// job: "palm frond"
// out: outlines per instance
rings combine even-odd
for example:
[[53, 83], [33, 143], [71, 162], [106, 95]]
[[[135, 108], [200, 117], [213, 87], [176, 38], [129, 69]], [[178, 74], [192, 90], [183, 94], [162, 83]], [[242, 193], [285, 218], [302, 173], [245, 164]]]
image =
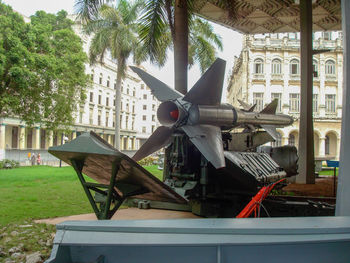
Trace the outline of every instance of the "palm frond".
[[78, 15], [77, 19], [84, 21], [82, 22], [87, 22], [97, 18], [99, 9], [102, 5], [111, 1], [112, 0], [75, 0], [74, 9], [75, 13]]
[[165, 4], [164, 0], [160, 0], [156, 1], [148, 0], [145, 6], [144, 13], [140, 20], [139, 32], [140, 40], [149, 54], [151, 62], [157, 62], [157, 58], [159, 58], [160, 54], [164, 52], [163, 48], [167, 49], [169, 48], [164, 46], [165, 43], [162, 38], [169, 30], [168, 26], [166, 22], [166, 15]]

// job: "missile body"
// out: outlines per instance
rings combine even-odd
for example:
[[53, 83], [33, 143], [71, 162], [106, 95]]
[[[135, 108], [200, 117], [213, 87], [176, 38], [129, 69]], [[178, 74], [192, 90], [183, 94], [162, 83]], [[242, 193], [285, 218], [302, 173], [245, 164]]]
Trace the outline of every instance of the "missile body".
[[162, 148], [169, 144], [174, 133], [178, 129], [183, 131], [207, 160], [217, 169], [225, 167], [225, 159], [222, 138], [222, 129], [229, 129], [240, 126], [254, 131], [256, 127], [265, 129], [273, 138], [277, 139], [279, 135], [275, 127], [282, 127], [292, 124], [293, 119], [286, 115], [276, 114], [276, 110], [278, 103], [276, 99], [268, 105], [260, 112], [253, 112], [254, 107], [243, 103], [243, 111], [230, 105], [221, 103], [222, 90], [223, 86], [226, 62], [221, 59], [217, 59], [212, 65], [188, 92], [184, 95], [172, 89], [165, 84], [141, 69], [135, 67], [131, 67], [136, 74], [144, 81], [161, 103], [158, 109], [157, 114], [158, 119], [162, 126], [158, 127], [150, 137], [140, 148], [132, 158], [137, 161]]
[[170, 127], [174, 125], [178, 127], [185, 125], [215, 125], [226, 129], [230, 129], [242, 125], [252, 125], [257, 126], [272, 125], [276, 127], [282, 127], [290, 125], [293, 123], [293, 118], [287, 115], [264, 112], [249, 112], [238, 109], [228, 104], [221, 104], [217, 106], [207, 105], [199, 105], [191, 104], [178, 100], [174, 101], [167, 101], [162, 103], [158, 109], [157, 114], [158, 119], [162, 125]]

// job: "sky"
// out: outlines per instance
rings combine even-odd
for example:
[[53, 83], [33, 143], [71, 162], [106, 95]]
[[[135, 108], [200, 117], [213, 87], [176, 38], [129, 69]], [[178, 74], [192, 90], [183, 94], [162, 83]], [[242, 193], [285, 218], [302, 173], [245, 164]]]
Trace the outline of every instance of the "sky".
[[[214, 30], [214, 32], [222, 37], [223, 51], [218, 51], [217, 56], [227, 61], [226, 67], [225, 82], [223, 92], [223, 98], [225, 98], [227, 83], [233, 64], [234, 56], [239, 56], [242, 46], [242, 39], [243, 35], [225, 27], [212, 23]], [[64, 8], [69, 14], [74, 14], [74, 0], [1, 0], [6, 4], [10, 5], [15, 10], [29, 17], [39, 10], [43, 10], [49, 13], [56, 13]], [[148, 63], [144, 63], [143, 65], [149, 73], [156, 77], [171, 87], [173, 87], [174, 79], [174, 66], [173, 53], [169, 51], [167, 63], [163, 68], [159, 68]], [[199, 78], [200, 78], [201, 74], [198, 66], [194, 66], [189, 70], [188, 77], [188, 88], [192, 87]]]

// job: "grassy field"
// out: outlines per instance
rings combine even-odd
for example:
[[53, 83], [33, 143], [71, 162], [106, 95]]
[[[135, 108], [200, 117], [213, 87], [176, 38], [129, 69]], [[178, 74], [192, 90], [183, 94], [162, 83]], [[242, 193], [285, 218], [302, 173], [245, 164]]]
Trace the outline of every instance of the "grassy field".
[[[0, 170], [0, 198], [1, 202], [0, 211], [0, 226], [10, 223], [22, 222], [24, 220], [28, 220], [72, 215], [77, 214], [93, 212], [76, 174], [72, 167], [62, 167], [34, 166], [32, 167], [21, 167], [16, 169], [4, 170]], [[155, 166], [144, 167], [160, 179], [163, 174]]]

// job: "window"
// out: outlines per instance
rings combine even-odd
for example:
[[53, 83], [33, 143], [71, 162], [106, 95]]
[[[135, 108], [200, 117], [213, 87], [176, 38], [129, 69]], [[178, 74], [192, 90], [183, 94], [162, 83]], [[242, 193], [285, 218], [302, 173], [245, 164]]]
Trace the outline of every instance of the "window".
[[115, 79], [114, 84], [114, 89], [118, 88], [117, 87], [117, 84]]
[[98, 96], [98, 104], [101, 104], [102, 96], [100, 93]]
[[290, 95], [289, 93], [289, 97], [290, 111], [293, 112], [299, 112], [300, 110], [300, 95], [295, 93], [296, 94], [291, 93]]
[[112, 126], [115, 127], [115, 119], [116, 117], [114, 113], [113, 115], [113, 119]]
[[325, 74], [328, 75], [335, 75], [335, 62], [331, 60], [327, 60], [325, 64]]
[[146, 133], [146, 127], [142, 127], [142, 133]]
[[129, 118], [127, 115], [125, 118], [125, 128], [128, 129], [128, 126]]
[[132, 118], [132, 124], [131, 129], [134, 130], [134, 124], [135, 120], [136, 119]]
[[323, 32], [323, 36], [324, 40], [332, 40], [332, 37], [331, 32]]
[[135, 113], [135, 105], [133, 103], [132, 108], [132, 113]]
[[133, 95], [135, 98], [136, 94], [136, 91], [134, 89], [133, 91]]
[[297, 39], [297, 34], [295, 33], [289, 33], [289, 35], [288, 35], [290, 39]]
[[102, 73], [100, 73], [99, 82], [100, 85], [102, 85], [103, 77]]
[[271, 101], [272, 101], [276, 99], [278, 99], [278, 101], [277, 112], [280, 113], [282, 112], [281, 103], [281, 98], [282, 94], [280, 93], [271, 93]]
[[152, 134], [154, 132], [155, 128], [154, 124], [153, 126], [152, 124]]
[[109, 122], [109, 120], [108, 116], [106, 116], [105, 125], [106, 126], [108, 126]]
[[290, 134], [288, 140], [288, 144], [291, 146], [295, 146], [295, 136], [292, 134]]
[[98, 126], [101, 126], [101, 111], [99, 111], [98, 114]]
[[299, 73], [299, 61], [296, 59], [292, 59], [290, 63], [290, 74], [294, 75], [298, 75]]
[[126, 106], [126, 111], [129, 112], [129, 103], [127, 103]]
[[93, 102], [93, 92], [90, 92], [90, 102]]
[[93, 108], [90, 108], [89, 113], [89, 124], [92, 125], [93, 123]]
[[332, 94], [328, 94], [324, 95], [326, 96], [325, 100], [326, 106], [326, 112], [331, 113], [335, 113], [336, 111], [336, 95]]
[[123, 110], [123, 102], [120, 102], [120, 109]]
[[143, 91], [144, 87], [144, 84], [141, 84], [141, 88]]
[[94, 70], [92, 70], [91, 77], [91, 81], [94, 81]]
[[282, 72], [282, 66], [281, 66], [282, 64], [280, 59], [274, 59], [272, 62], [272, 66], [271, 70], [272, 74], [281, 74]]
[[330, 141], [329, 136], [326, 135], [325, 140], [325, 155], [329, 155], [330, 153]]
[[142, 118], [143, 121], [146, 121], [147, 117], [146, 115], [143, 115]]
[[145, 94], [142, 96], [144, 97], [142, 98], [146, 100], [147, 98], [147, 94]]
[[110, 76], [108, 76], [106, 86], [109, 87], [110, 87]]
[[143, 105], [143, 110], [147, 110], [147, 105]]
[[263, 95], [265, 94], [261, 93], [253, 93], [253, 104], [256, 104], [256, 108], [255, 106], [256, 111], [260, 112], [263, 108]]
[[155, 115], [152, 115], [152, 121], [155, 121]]
[[109, 106], [109, 98], [107, 94], [106, 101], [106, 106]]
[[313, 112], [318, 112], [318, 94], [313, 94]]
[[114, 98], [113, 102], [113, 106], [115, 106], [116, 100]]
[[79, 114], [79, 123], [82, 123], [83, 115], [83, 111], [80, 111]]
[[318, 78], [318, 74], [319, 76], [318, 71], [318, 64], [317, 60], [313, 60], [313, 76], [314, 78]]
[[264, 73], [263, 68], [263, 60], [261, 59], [256, 59], [254, 62], [254, 73], [257, 74], [262, 74]]
[[156, 105], [154, 104], [152, 104], [152, 111], [156, 111], [155, 110]]

